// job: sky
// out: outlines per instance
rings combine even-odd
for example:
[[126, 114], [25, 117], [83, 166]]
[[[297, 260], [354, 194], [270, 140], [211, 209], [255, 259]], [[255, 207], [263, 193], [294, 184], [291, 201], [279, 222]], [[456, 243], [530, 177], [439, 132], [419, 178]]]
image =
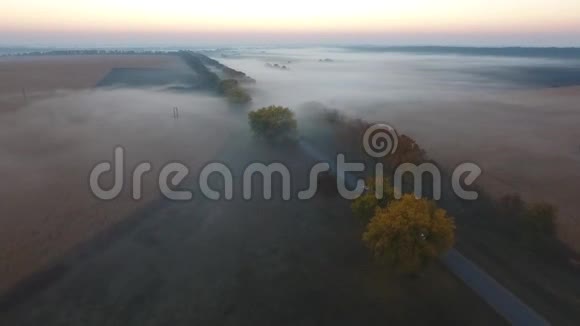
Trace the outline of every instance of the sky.
[[253, 0], [155, 0], [1, 0], [0, 5], [0, 44], [43, 45], [141, 45], [232, 44], [347, 43], [469, 45], [533, 45], [580, 46], [580, 0], [415, 0], [393, 1], [358, 0], [354, 1], [304, 0], [281, 1]]

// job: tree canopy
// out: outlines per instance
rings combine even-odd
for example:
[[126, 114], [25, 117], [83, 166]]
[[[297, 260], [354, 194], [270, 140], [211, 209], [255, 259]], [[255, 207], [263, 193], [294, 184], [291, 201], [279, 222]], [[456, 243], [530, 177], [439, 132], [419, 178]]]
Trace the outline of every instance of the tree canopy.
[[377, 198], [376, 191], [377, 187], [375, 178], [368, 178], [366, 182], [366, 189], [365, 193], [353, 201], [351, 208], [354, 216], [364, 221], [368, 221], [375, 215], [375, 211], [379, 208], [384, 208], [394, 197], [394, 190], [392, 186], [390, 178], [384, 178], [383, 183], [382, 198]]
[[268, 106], [255, 111], [250, 112], [248, 116], [250, 125], [255, 134], [268, 140], [279, 141], [293, 140], [295, 137], [297, 126], [297, 122], [292, 111], [290, 109], [280, 106]]
[[250, 95], [242, 88], [237, 80], [233, 79], [226, 79], [221, 81], [220, 81], [218, 85], [218, 89], [221, 94], [225, 95], [230, 102], [236, 104], [244, 104], [249, 103], [252, 99]]
[[378, 260], [393, 266], [396, 270], [406, 273], [412, 273], [417, 272], [452, 246], [454, 242], [454, 233], [455, 227], [454, 223], [445, 210], [438, 208], [434, 202], [424, 199], [417, 199], [411, 195], [406, 195], [400, 200], [391, 202], [386, 208], [378, 209], [368, 225], [363, 237], [364, 242]]

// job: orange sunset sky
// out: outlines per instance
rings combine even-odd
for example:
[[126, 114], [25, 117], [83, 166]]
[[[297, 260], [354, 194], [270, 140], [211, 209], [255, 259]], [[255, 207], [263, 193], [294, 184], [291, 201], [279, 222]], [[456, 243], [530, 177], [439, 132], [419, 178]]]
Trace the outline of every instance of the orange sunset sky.
[[402, 43], [444, 43], [560, 45], [580, 46], [580, 0], [508, 0], [437, 0], [376, 1], [368, 0], [346, 1], [308, 0], [278, 1], [252, 0], [237, 1], [221, 0], [188, 1], [184, 0], [127, 0], [123, 1], [105, 0], [1, 0], [0, 5], [0, 43], [45, 44], [58, 43], [83, 44], [87, 42], [115, 43], [116, 42], [182, 43], [194, 41], [213, 43], [226, 42], [252, 43], [269, 42], [357, 42]]

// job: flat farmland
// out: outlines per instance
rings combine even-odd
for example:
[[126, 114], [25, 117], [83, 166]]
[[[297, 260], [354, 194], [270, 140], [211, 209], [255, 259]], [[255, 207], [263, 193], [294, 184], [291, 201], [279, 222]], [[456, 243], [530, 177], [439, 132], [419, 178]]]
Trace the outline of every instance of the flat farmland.
[[67, 91], [91, 88], [96, 85], [115, 68], [187, 68], [178, 57], [169, 55], [61, 55], [50, 56], [39, 56], [0, 57], [0, 112], [15, 110], [25, 105], [27, 101], [44, 98]]
[[[173, 161], [180, 161], [190, 168], [190, 176], [195, 177], [205, 163], [211, 161], [229, 136], [233, 121], [223, 100], [200, 93], [168, 92], [145, 89], [99, 89], [93, 87], [115, 68], [133, 68], [177, 70], [184, 67], [179, 58], [173, 56], [125, 55], [108, 55], [104, 56], [23, 57], [0, 59], [0, 181], [0, 294], [36, 272], [50, 265], [75, 247], [121, 221], [160, 196], [157, 187], [158, 172], [164, 164]], [[91, 169], [99, 162], [112, 160], [115, 146], [122, 146], [125, 150], [125, 186], [120, 196], [112, 201], [100, 201], [90, 192], [89, 177]], [[139, 201], [132, 200], [130, 183], [132, 168], [142, 161], [150, 162], [154, 170], [144, 177], [143, 199]], [[110, 186], [112, 175], [108, 175], [102, 179], [103, 187]], [[173, 119], [173, 107], [179, 108], [179, 119]], [[26, 85], [27, 101], [21, 94], [21, 85]]]

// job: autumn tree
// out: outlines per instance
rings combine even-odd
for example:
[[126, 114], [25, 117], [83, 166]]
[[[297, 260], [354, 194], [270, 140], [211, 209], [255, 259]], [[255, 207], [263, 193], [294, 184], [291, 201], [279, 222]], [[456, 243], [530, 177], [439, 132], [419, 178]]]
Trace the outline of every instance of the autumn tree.
[[377, 196], [377, 183], [375, 178], [368, 178], [366, 182], [366, 188], [363, 194], [352, 202], [351, 207], [354, 216], [366, 222], [370, 220], [375, 215], [375, 211], [380, 208], [384, 208], [394, 197], [394, 190], [391, 182], [389, 178], [384, 178], [382, 185], [382, 193], [380, 190], [378, 193], [383, 195], [381, 196]]
[[252, 129], [256, 135], [268, 140], [275, 141], [286, 141], [295, 139], [297, 124], [294, 114], [290, 109], [280, 106], [269, 106], [249, 113], [249, 122]]
[[419, 271], [430, 262], [452, 247], [454, 240], [454, 223], [445, 210], [438, 208], [434, 202], [424, 199], [417, 199], [411, 195], [404, 195], [402, 199], [391, 202], [386, 208], [378, 209], [368, 225], [363, 237], [364, 242], [378, 260], [394, 267], [397, 271], [405, 273], [414, 273]]
[[414, 139], [406, 135], [403, 134], [398, 136], [398, 144], [397, 148], [395, 152], [390, 154], [385, 157], [385, 163], [393, 169], [396, 169], [400, 165], [406, 163], [420, 164], [426, 162], [426, 154], [424, 150], [418, 145]]

